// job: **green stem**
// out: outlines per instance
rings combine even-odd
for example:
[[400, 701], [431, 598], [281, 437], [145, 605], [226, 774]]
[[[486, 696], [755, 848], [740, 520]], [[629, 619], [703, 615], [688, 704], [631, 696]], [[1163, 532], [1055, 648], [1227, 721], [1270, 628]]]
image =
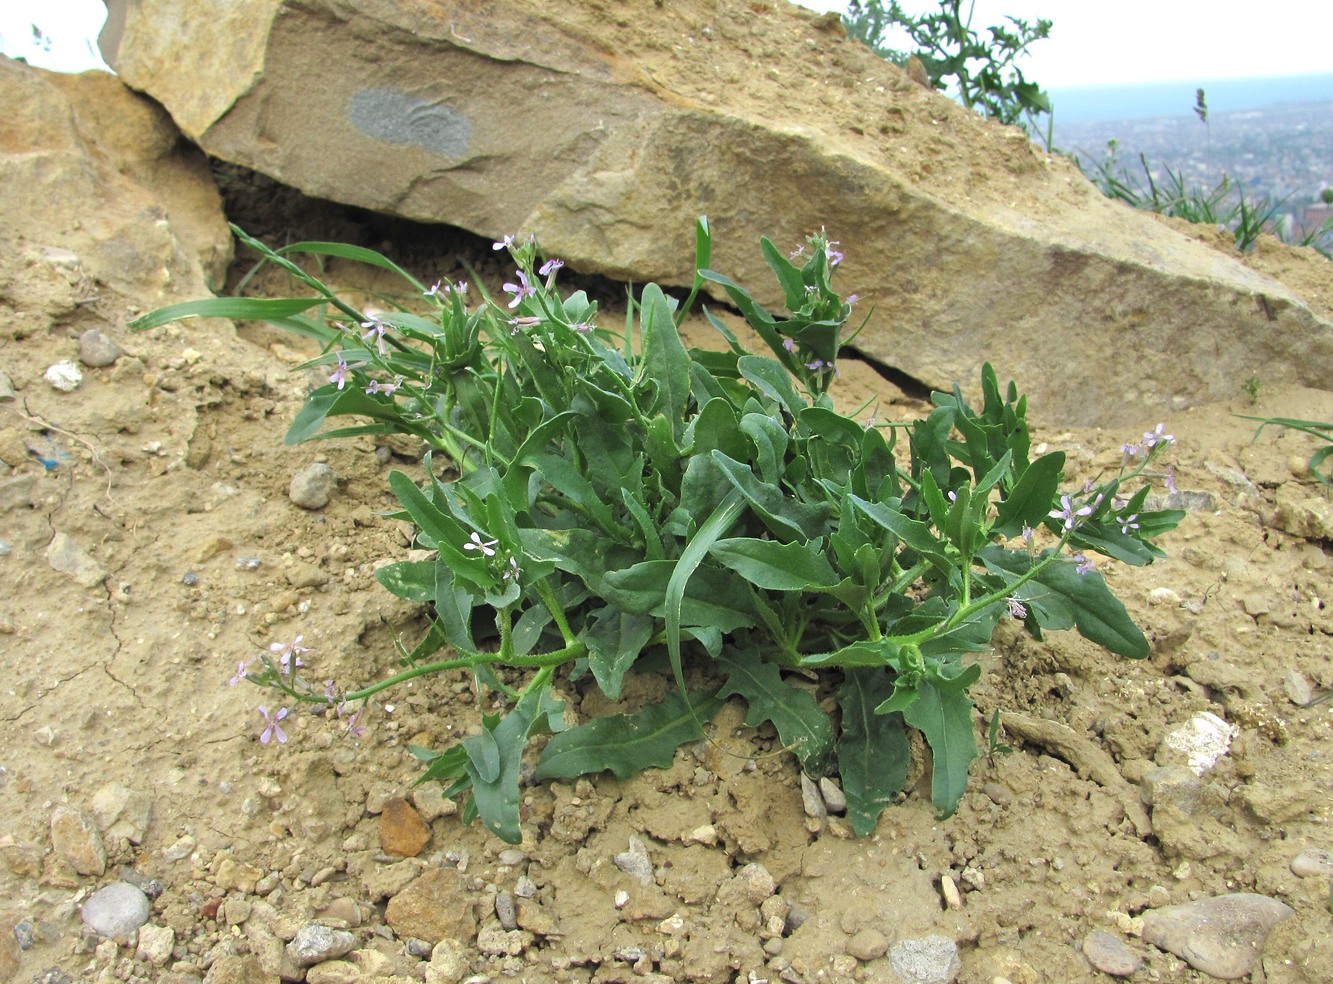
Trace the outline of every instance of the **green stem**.
[[539, 596], [551, 614], [562, 634], [567, 646], [574, 644], [576, 638], [554, 593], [548, 581], [544, 578], [534, 585]]
[[[583, 643], [576, 641], [562, 649], [547, 653], [503, 658], [501, 653], [470, 653], [466, 656], [419, 665], [359, 690], [347, 693], [339, 700], [350, 701], [363, 700], [392, 687], [416, 678], [453, 669], [471, 669], [481, 665], [503, 663], [507, 665], [522, 668], [550, 669], [552, 673], [555, 667], [587, 655], [588, 649]], [[308, 693], [302, 694], [287, 690], [290, 695], [302, 702], [324, 704], [335, 704], [341, 702], [318, 694]]]

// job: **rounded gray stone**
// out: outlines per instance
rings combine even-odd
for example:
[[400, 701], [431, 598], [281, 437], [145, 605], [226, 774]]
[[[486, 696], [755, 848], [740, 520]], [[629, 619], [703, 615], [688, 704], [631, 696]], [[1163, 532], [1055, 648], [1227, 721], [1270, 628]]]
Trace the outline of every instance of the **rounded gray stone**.
[[336, 489], [338, 478], [337, 473], [325, 463], [315, 463], [293, 475], [289, 488], [289, 498], [295, 505], [308, 510], [316, 510], [326, 506]]
[[1269, 932], [1278, 924], [1294, 914], [1294, 910], [1278, 900], [1252, 893], [1235, 893], [1152, 910], [1144, 914], [1142, 933], [1144, 941], [1176, 955], [1194, 968], [1219, 979], [1232, 980], [1248, 976], [1257, 965]]
[[126, 940], [148, 921], [151, 911], [148, 897], [142, 890], [126, 882], [113, 882], [96, 892], [83, 905], [81, 915], [83, 923], [100, 935], [119, 940]]
[[122, 353], [115, 341], [95, 328], [84, 331], [79, 340], [79, 359], [87, 367], [100, 368], [113, 365]]
[[1290, 862], [1290, 870], [1299, 877], [1324, 877], [1333, 876], [1333, 852], [1319, 848], [1307, 847]]
[[1128, 977], [1138, 972], [1143, 966], [1143, 961], [1121, 939], [1104, 930], [1094, 930], [1085, 937], [1082, 945], [1083, 953], [1093, 967], [1105, 974], [1116, 977]]

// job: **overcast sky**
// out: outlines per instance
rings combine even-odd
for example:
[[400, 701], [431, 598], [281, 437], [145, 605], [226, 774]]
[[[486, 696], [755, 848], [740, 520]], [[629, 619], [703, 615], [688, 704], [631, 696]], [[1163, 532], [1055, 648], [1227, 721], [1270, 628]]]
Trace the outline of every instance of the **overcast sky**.
[[[1260, 3], [1237, 0], [976, 0], [971, 27], [985, 39], [985, 28], [1013, 16], [1033, 22], [1042, 17], [1054, 22], [1050, 37], [1033, 45], [1030, 56], [1018, 63], [1027, 77], [1046, 88], [1176, 81], [1199, 83], [1217, 79], [1333, 73], [1333, 3], [1328, 0], [1264, 0]], [[802, 5], [819, 10], [846, 10], [846, 0], [798, 0]], [[914, 14], [939, 8], [934, 0], [901, 0], [904, 9]], [[965, 15], [971, 5], [965, 0], [961, 9]]]
[[[1027, 77], [1046, 88], [1173, 81], [1196, 83], [1231, 78], [1333, 73], [1333, 0], [1266, 0], [1262, 3], [1220, 0], [976, 0], [971, 26], [979, 32], [1011, 15], [1034, 21], [1041, 16], [1054, 22], [1051, 38], [1034, 44], [1031, 55], [1020, 63]], [[0, 40], [5, 54], [25, 56], [31, 63], [65, 72], [100, 66], [95, 37], [106, 14], [102, 0], [0, 0]], [[803, 5], [820, 10], [845, 10], [847, 0], [799, 0]], [[938, 9], [936, 0], [902, 0], [905, 9], [916, 12]], [[33, 33], [34, 22], [43, 33], [39, 44]]]

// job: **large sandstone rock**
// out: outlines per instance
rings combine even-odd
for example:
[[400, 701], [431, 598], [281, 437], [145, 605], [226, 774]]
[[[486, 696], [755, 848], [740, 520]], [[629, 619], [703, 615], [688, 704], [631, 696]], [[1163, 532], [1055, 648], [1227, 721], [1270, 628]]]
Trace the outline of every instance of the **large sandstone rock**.
[[240, 0], [203, 11], [190, 0], [108, 0], [112, 13], [103, 52], [127, 83], [159, 99], [185, 133], [211, 154], [261, 171], [312, 195], [420, 220], [446, 222], [490, 236], [529, 231], [578, 270], [685, 285], [692, 274], [692, 223], [701, 212], [711, 216], [719, 244], [712, 264], [775, 305], [778, 291], [760, 262], [757, 236], [794, 246], [803, 234], [824, 225], [848, 253], [840, 283], [874, 313], [859, 348], [931, 385], [972, 384], [983, 359], [1022, 382], [1041, 413], [1073, 423], [1140, 425], [1190, 402], [1236, 396], [1246, 378], [1329, 386], [1333, 327], [1281, 284], [1143, 214], [1106, 200], [1069, 164], [1039, 154], [1019, 131], [994, 125], [919, 87], [843, 33], [839, 24], [776, 0], [567, 0], [439, 0]]
[[[164, 110], [104, 71], [63, 76], [0, 57], [0, 239], [11, 246], [22, 242], [35, 255], [78, 269], [79, 274], [146, 303], [189, 296], [221, 285], [231, 253], [231, 242], [217, 189], [202, 153], [180, 140], [180, 133]], [[97, 293], [90, 282], [84, 288], [89, 297]]]

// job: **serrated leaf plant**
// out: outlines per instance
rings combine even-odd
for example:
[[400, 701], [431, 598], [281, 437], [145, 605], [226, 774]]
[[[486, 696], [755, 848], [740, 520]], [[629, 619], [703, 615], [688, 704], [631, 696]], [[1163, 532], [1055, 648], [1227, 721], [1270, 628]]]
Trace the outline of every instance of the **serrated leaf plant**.
[[[768, 722], [810, 776], [840, 775], [852, 828], [864, 836], [902, 789], [909, 766], [908, 728], [918, 729], [933, 750], [932, 800], [941, 817], [955, 810], [977, 751], [969, 689], [981, 672], [968, 655], [986, 649], [1000, 618], [1018, 618], [1033, 636], [1070, 627], [1122, 657], [1144, 658], [1150, 645], [1087, 557], [1092, 552], [1135, 567], [1163, 555], [1152, 540], [1178, 523], [1182, 512], [1147, 509], [1149, 463], [1172, 442], [1159, 428], [1125, 450], [1118, 473], [1072, 491], [1063, 487], [1064, 452], [1032, 456], [1025, 401], [985, 366], [978, 409], [954, 391], [934, 394], [934, 410], [908, 426], [865, 423], [838, 411], [828, 393], [853, 305], [830, 286], [840, 254], [821, 232], [790, 254], [760, 241], [787, 308], [772, 314], [743, 287], [709, 268], [712, 231], [698, 220], [694, 290], [682, 305], [651, 283], [631, 299], [623, 325], [607, 325], [585, 293], [558, 290], [556, 259], [543, 262], [532, 239], [500, 241], [517, 267], [504, 298], [469, 304], [464, 284], [423, 285], [377, 252], [343, 245], [305, 241], [274, 251], [235, 229], [241, 239], [312, 290], [295, 299], [218, 298], [164, 308], [135, 322], [138, 331], [196, 315], [264, 319], [319, 341], [328, 382], [310, 394], [286, 440], [406, 433], [425, 442], [424, 481], [394, 470], [388, 480], [429, 559], [392, 562], [376, 574], [390, 592], [427, 605], [431, 628], [411, 650], [401, 645], [402, 672], [358, 689], [316, 688], [301, 676], [300, 639], [234, 676], [276, 690], [295, 703], [336, 708], [355, 732], [368, 697], [409, 679], [465, 667], [492, 696], [477, 732], [449, 748], [419, 751], [426, 773], [506, 842], [521, 839], [520, 776], [524, 755], [533, 756], [536, 780], [667, 766], [677, 746], [696, 740], [724, 698], [744, 700], [750, 726]], [[289, 258], [301, 253], [357, 259], [402, 274], [413, 295], [399, 310], [372, 315], [357, 309]], [[615, 701], [628, 674], [662, 655], [675, 683], [665, 702], [569, 727], [552, 683], [571, 693], [592, 686]], [[750, 352], [714, 311], [703, 312], [719, 336], [716, 348], [687, 348], [678, 327], [704, 286], [730, 302], [763, 342], [764, 352]], [[831, 716], [811, 694], [811, 678], [836, 700]], [[537, 753], [529, 741], [552, 733]]]

